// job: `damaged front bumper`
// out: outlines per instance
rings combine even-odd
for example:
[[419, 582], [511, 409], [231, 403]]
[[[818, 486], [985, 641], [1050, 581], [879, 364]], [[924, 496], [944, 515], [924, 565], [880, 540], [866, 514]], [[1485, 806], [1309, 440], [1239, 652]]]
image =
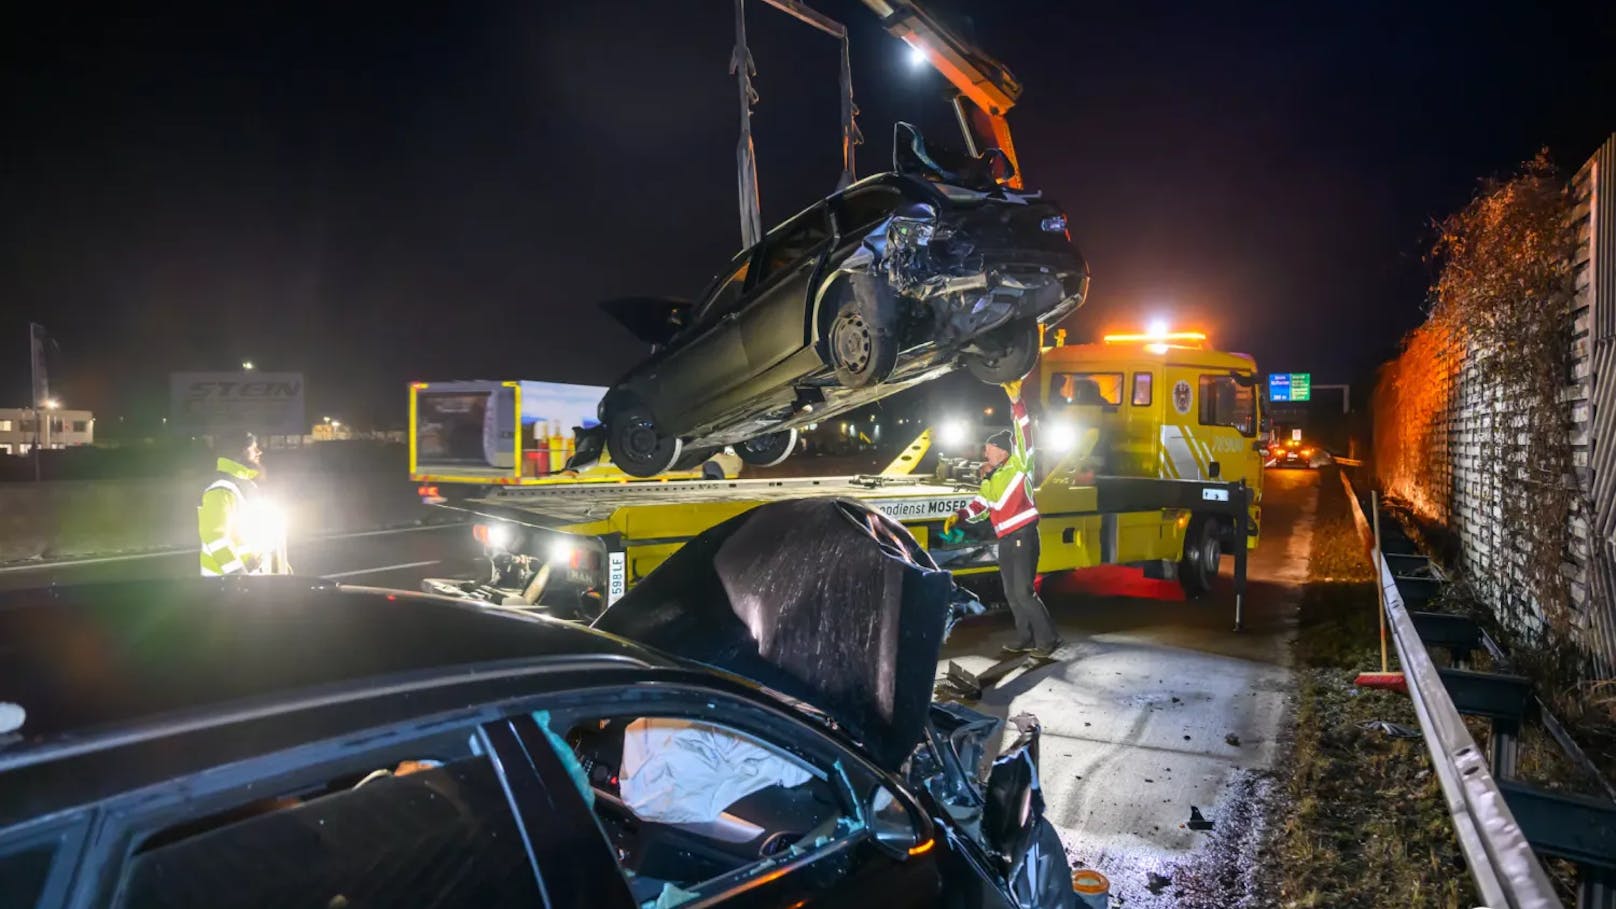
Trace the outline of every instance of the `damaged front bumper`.
[[1041, 725], [1030, 713], [1009, 718], [1017, 733], [1016, 739], [993, 759], [983, 775], [989, 740], [999, 732], [999, 720], [954, 703], [933, 703], [924, 738], [909, 764], [909, 783], [934, 800], [934, 813], [949, 819], [947, 832], [958, 852], [983, 865], [992, 878], [1003, 882], [1006, 894], [1015, 906], [1044, 909], [1065, 909], [1079, 905], [1071, 883], [1071, 869], [1057, 832], [1044, 815], [1038, 760]]

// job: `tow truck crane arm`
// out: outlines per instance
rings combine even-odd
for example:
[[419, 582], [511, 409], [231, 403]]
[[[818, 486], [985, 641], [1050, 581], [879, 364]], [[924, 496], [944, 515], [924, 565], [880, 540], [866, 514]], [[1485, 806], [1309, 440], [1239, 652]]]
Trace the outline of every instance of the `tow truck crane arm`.
[[954, 107], [969, 152], [973, 157], [982, 153], [983, 145], [1000, 148], [1014, 169], [1008, 183], [1013, 188], [1022, 188], [1021, 171], [1006, 116], [1021, 95], [1022, 86], [1004, 65], [950, 30], [913, 0], [862, 0], [888, 31], [919, 53], [958, 90]]

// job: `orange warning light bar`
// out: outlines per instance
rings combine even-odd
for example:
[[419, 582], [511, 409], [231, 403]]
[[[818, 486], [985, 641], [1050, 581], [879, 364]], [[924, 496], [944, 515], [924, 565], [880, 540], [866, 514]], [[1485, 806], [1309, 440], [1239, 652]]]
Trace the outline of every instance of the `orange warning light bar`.
[[1209, 337], [1203, 332], [1193, 331], [1120, 333], [1103, 335], [1103, 342], [1107, 344], [1146, 344], [1166, 346], [1204, 348]]

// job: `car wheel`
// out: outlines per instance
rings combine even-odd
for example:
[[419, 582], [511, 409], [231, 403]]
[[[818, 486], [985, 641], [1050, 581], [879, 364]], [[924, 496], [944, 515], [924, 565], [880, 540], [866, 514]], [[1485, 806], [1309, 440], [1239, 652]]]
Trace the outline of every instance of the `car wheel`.
[[763, 435], [735, 445], [734, 449], [737, 456], [746, 464], [756, 467], [770, 467], [778, 465], [788, 458], [796, 446], [798, 437], [795, 428]]
[[632, 476], [644, 478], [653, 477], [671, 468], [679, 459], [682, 449], [681, 441], [676, 437], [669, 437], [661, 434], [648, 408], [638, 403], [625, 406], [609, 417], [608, 450], [614, 464]]
[[991, 384], [1002, 384], [1023, 378], [1036, 366], [1040, 351], [1038, 325], [1033, 322], [1013, 324], [997, 331], [980, 340], [977, 344], [992, 353], [971, 353], [966, 355], [964, 361], [967, 370], [980, 381]]
[[881, 289], [874, 286], [876, 279], [870, 279], [857, 285], [851, 284], [832, 324], [828, 336], [830, 360], [839, 383], [845, 387], [866, 387], [884, 381], [897, 366], [898, 343], [890, 324], [879, 315], [883, 308], [877, 304]]
[[1213, 578], [1218, 574], [1221, 553], [1216, 524], [1210, 519], [1205, 517], [1194, 517], [1190, 525], [1185, 540], [1185, 551], [1178, 568], [1178, 579], [1187, 598], [1196, 599], [1211, 591]]

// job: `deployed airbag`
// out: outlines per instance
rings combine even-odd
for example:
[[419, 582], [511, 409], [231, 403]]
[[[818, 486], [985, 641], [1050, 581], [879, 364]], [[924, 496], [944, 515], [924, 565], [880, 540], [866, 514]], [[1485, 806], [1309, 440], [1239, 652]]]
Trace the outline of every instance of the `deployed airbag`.
[[806, 782], [811, 776], [807, 769], [750, 738], [717, 726], [679, 718], [640, 718], [626, 726], [619, 783], [622, 800], [640, 819], [665, 823], [695, 823], [716, 821], [724, 810], [739, 799], [773, 785], [790, 788]]
[[881, 766], [894, 771], [921, 739], [954, 585], [901, 525], [859, 503], [844, 499], [815, 498], [765, 504], [712, 528], [685, 545], [597, 619], [594, 626], [677, 655], [736, 673], [825, 712], [862, 743]]

